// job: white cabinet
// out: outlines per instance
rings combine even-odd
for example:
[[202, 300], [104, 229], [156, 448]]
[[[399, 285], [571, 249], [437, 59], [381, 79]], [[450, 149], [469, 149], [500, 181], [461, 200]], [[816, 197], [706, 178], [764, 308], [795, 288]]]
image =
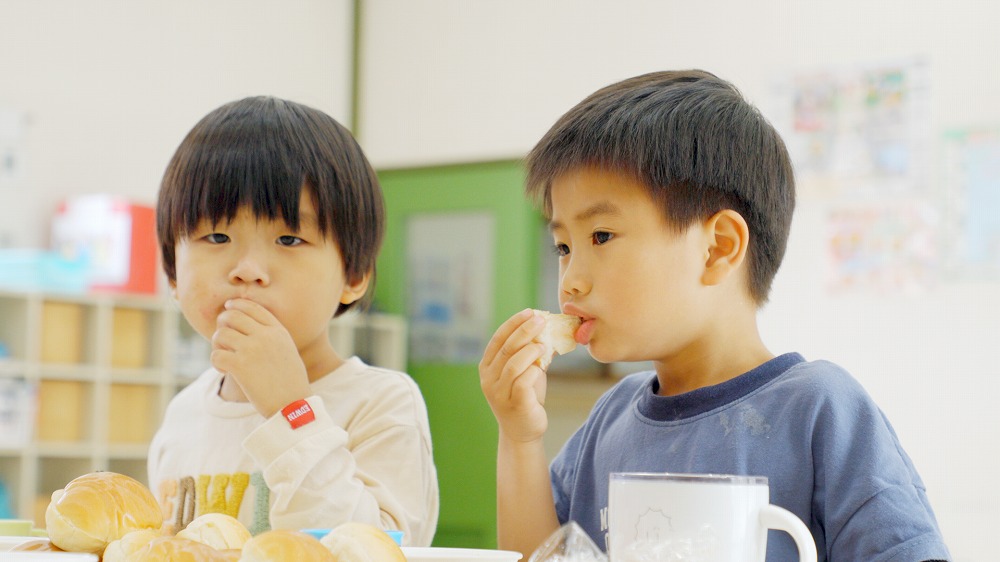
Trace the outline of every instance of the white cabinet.
[[[44, 509], [52, 492], [80, 474], [96, 470], [113, 470], [146, 482], [146, 457], [148, 445], [172, 396], [207, 366], [208, 345], [186, 323], [173, 302], [163, 298], [119, 295], [56, 295], [0, 291], [0, 481], [6, 487], [15, 515], [44, 525]], [[345, 357], [356, 354], [374, 365], [405, 371], [407, 349], [404, 319], [389, 315], [353, 313], [331, 321], [330, 335], [336, 349]]]

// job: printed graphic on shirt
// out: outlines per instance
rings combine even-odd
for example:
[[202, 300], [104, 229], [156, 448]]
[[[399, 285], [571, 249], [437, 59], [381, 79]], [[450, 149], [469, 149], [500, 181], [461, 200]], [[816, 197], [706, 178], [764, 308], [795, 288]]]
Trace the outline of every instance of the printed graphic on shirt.
[[[251, 534], [255, 535], [270, 529], [269, 516], [270, 492], [261, 473], [236, 472], [228, 474], [205, 474], [165, 480], [161, 482], [158, 488], [158, 498], [164, 517], [164, 527], [173, 534], [183, 529], [194, 519], [206, 513], [223, 513], [238, 519], [241, 511], [252, 514], [252, 523], [247, 526]], [[247, 503], [249, 511], [242, 508]]]

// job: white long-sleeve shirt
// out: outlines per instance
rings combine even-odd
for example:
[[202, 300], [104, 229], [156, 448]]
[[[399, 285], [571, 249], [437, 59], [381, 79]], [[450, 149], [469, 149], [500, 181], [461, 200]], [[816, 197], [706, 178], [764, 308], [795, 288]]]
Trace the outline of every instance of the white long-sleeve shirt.
[[208, 512], [223, 512], [238, 518], [255, 534], [271, 528], [295, 529], [332, 528], [346, 521], [363, 521], [388, 530], [403, 530], [405, 545], [429, 546], [434, 535], [439, 509], [438, 486], [425, 403], [415, 382], [405, 373], [368, 366], [354, 356], [337, 369], [311, 384], [313, 395], [307, 399], [317, 419], [295, 430], [280, 412], [266, 420], [247, 402], [227, 402], [218, 396], [222, 375], [211, 368], [174, 397], [150, 446], [148, 461], [149, 484], [164, 510], [165, 525], [179, 531], [195, 517]]

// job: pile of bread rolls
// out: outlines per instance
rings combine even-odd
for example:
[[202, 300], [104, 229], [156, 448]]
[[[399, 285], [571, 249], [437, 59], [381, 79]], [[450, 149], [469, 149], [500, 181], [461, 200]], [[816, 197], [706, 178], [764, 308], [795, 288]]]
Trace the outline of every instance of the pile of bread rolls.
[[212, 513], [199, 516], [174, 536], [164, 532], [162, 512], [153, 495], [145, 486], [128, 476], [111, 472], [95, 472], [78, 477], [54, 493], [46, 511], [46, 525], [52, 550], [95, 553], [105, 562], [279, 562], [289, 560], [327, 562], [406, 562], [403, 552], [388, 534], [371, 525], [356, 522], [341, 524], [321, 539], [299, 531], [271, 530], [253, 537], [242, 523], [229, 515]]

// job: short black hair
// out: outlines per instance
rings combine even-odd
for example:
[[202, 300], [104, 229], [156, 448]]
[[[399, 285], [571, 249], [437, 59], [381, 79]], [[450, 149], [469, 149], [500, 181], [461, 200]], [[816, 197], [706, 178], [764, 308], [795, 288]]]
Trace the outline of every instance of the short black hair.
[[[226, 103], [203, 117], [184, 138], [167, 166], [160, 188], [157, 209], [157, 229], [165, 272], [169, 280], [176, 281], [175, 248], [178, 240], [188, 235], [203, 218], [215, 224], [233, 219], [242, 208], [249, 208], [256, 217], [271, 220], [283, 219], [291, 228], [298, 229], [300, 197], [303, 189], [308, 190], [316, 207], [321, 233], [337, 243], [344, 261], [345, 277], [348, 283], [358, 283], [371, 273], [369, 296], [374, 283], [375, 263], [384, 236], [385, 218], [383, 194], [376, 174], [357, 142], [347, 129], [324, 112], [295, 102], [266, 96], [257, 96]], [[341, 305], [338, 315], [352, 306]]]
[[721, 210], [734, 209], [748, 222], [751, 241], [748, 250], [750, 296], [759, 307], [767, 301], [770, 287], [785, 253], [795, 201], [793, 169], [785, 144], [771, 124], [732, 84], [704, 70], [654, 72], [634, 77], [601, 88], [564, 114], [528, 154], [526, 192], [551, 217], [551, 181], [560, 175], [582, 166], [597, 166], [630, 176], [642, 183], [661, 208], [667, 223], [680, 230]]

